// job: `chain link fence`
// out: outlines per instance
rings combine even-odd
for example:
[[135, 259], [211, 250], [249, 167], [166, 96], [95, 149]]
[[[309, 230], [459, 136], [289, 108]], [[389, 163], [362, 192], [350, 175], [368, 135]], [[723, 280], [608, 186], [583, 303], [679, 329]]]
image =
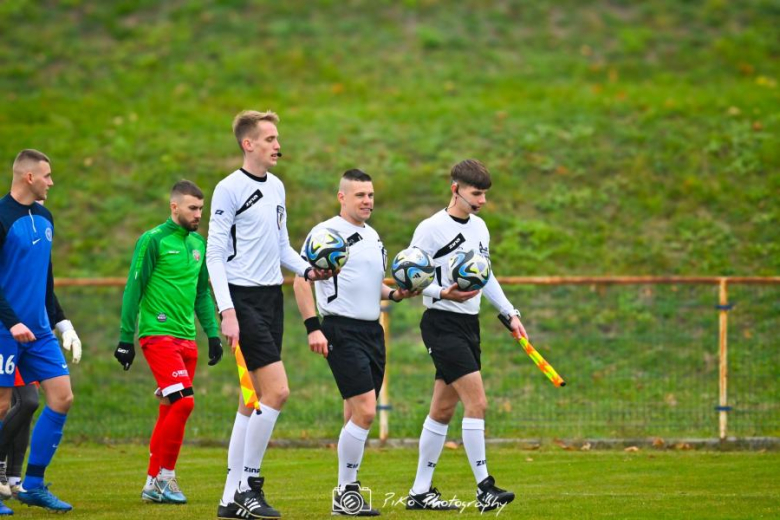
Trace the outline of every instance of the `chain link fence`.
[[[483, 301], [481, 318], [483, 374], [489, 401], [487, 433], [490, 438], [559, 438], [576, 439], [654, 437], [716, 438], [718, 434], [719, 360], [718, 286], [711, 284], [609, 284], [505, 285], [507, 295], [523, 312], [523, 321], [535, 347], [567, 381], [567, 387], [555, 388], [535, 366], [498, 321], [490, 304]], [[67, 427], [69, 438], [99, 441], [148, 440], [156, 415], [155, 383], [139, 349], [134, 366], [126, 373], [111, 356], [117, 343], [122, 286], [60, 286], [57, 295], [85, 344], [82, 364], [71, 367], [75, 401]], [[730, 304], [728, 336], [729, 402], [729, 435], [739, 437], [780, 436], [780, 351], [778, 341], [780, 314], [780, 284], [729, 285]], [[336, 439], [342, 424], [342, 402], [325, 360], [310, 352], [290, 287], [286, 288], [284, 359], [292, 393], [275, 430], [275, 439]], [[416, 438], [428, 409], [435, 371], [419, 335], [419, 319], [424, 307], [418, 299], [389, 307], [390, 336], [387, 377], [389, 399], [387, 414], [390, 438]], [[201, 358], [195, 380], [196, 408], [188, 424], [187, 439], [203, 442], [228, 442], [239, 393], [234, 358], [228, 353], [216, 367], [207, 367], [206, 338], [200, 335]]]

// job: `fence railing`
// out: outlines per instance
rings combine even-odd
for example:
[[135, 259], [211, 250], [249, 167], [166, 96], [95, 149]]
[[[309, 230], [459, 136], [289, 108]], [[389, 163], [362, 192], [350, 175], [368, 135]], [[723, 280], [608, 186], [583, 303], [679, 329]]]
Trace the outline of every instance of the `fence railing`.
[[[494, 318], [492, 307], [485, 301], [482, 316], [483, 371], [490, 404], [488, 430], [493, 438], [662, 436], [677, 437], [780, 436], [780, 277], [626, 277], [499, 277], [510, 299], [524, 311], [524, 322], [534, 344], [570, 384], [564, 388], [554, 388], [519, 349]], [[68, 425], [84, 438], [146, 438], [153, 422], [154, 399], [138, 398], [154, 388], [147, 367], [138, 366], [123, 374], [110, 356], [118, 325], [124, 278], [56, 279], [59, 297], [85, 342], [85, 361], [74, 369], [75, 417]], [[387, 336], [388, 368], [379, 403], [378, 438], [416, 437], [427, 410], [432, 384], [432, 366], [421, 345], [417, 324], [422, 305], [417, 301], [385, 307], [381, 318]], [[331, 438], [337, 436], [341, 414], [340, 398], [326, 366], [307, 350], [305, 335], [288, 289], [284, 356], [292, 391], [278, 435], [294, 438]], [[188, 437], [225, 441], [238, 393], [237, 376], [229, 357], [214, 369], [199, 366], [195, 385], [198, 404]]]

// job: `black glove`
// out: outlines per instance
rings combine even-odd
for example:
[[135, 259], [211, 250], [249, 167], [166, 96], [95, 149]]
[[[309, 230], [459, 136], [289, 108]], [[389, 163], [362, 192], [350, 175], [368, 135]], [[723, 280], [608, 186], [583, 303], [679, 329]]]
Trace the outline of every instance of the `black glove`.
[[123, 365], [125, 371], [129, 370], [132, 364], [135, 357], [135, 350], [134, 343], [129, 343], [120, 341], [114, 353], [114, 357]]
[[223, 349], [220, 337], [213, 337], [208, 339], [209, 345], [209, 360], [208, 365], [213, 366], [217, 364], [221, 359], [223, 355]]

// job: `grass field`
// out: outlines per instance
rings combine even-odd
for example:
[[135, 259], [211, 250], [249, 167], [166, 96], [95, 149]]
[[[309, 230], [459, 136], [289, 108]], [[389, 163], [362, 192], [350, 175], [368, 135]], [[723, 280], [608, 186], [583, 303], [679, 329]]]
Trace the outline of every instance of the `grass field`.
[[[549, 447], [534, 451], [505, 447], [488, 449], [489, 468], [499, 484], [516, 492], [518, 498], [497, 516], [501, 518], [544, 519], [740, 519], [777, 518], [780, 513], [780, 489], [776, 479], [780, 466], [780, 452], [641, 451], [637, 452], [609, 451], [571, 452]], [[113, 447], [64, 445], [46, 476], [55, 483], [52, 491], [74, 504], [75, 510], [67, 518], [112, 519], [151, 519], [174, 518], [178, 520], [213, 518], [222, 490], [226, 449], [185, 446], [176, 473], [191, 503], [180, 507], [142, 504], [139, 497], [145, 471], [146, 448], [134, 444]], [[264, 464], [269, 501], [289, 519], [329, 518], [330, 491], [335, 482], [335, 449], [270, 449]], [[381, 510], [383, 517], [408, 519], [459, 518], [457, 513], [414, 514], [391, 502], [404, 496], [410, 486], [416, 466], [415, 449], [368, 449], [359, 477], [372, 490], [373, 504]], [[474, 499], [473, 480], [462, 449], [444, 451], [434, 482], [445, 495], [469, 502]], [[18, 518], [49, 517], [48, 513], [11, 502]], [[480, 513], [469, 509], [463, 517], [478, 517]], [[495, 511], [482, 517], [496, 517]]]

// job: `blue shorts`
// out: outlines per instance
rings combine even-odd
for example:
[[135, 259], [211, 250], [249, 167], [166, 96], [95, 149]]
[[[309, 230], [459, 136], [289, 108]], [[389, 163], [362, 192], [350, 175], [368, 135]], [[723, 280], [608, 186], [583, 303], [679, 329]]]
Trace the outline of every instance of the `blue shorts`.
[[29, 343], [21, 343], [6, 335], [0, 335], [0, 387], [14, 387], [14, 372], [17, 367], [25, 382], [30, 383], [34, 381], [43, 381], [64, 375], [69, 375], [68, 367], [56, 336], [52, 332]]

